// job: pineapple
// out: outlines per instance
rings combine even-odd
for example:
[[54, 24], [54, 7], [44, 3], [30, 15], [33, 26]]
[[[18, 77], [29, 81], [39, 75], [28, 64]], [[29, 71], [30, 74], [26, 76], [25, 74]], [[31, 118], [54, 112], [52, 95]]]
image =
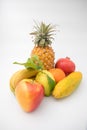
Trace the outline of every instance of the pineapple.
[[42, 22], [39, 24], [35, 23], [36, 25], [34, 26], [35, 30], [35, 31], [29, 34], [34, 35], [34, 41], [33, 41], [35, 45], [31, 53], [31, 57], [33, 55], [37, 55], [42, 62], [44, 67], [44, 69], [48, 70], [55, 67], [54, 66], [55, 55], [54, 51], [51, 46], [52, 40], [55, 38], [51, 37], [54, 35], [55, 28], [56, 27], [50, 24], [46, 25], [46, 24]]

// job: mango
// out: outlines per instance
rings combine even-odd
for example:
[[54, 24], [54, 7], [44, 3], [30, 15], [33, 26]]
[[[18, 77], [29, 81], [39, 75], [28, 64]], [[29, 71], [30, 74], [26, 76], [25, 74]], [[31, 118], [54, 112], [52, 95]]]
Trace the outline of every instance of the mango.
[[47, 70], [43, 70], [39, 72], [36, 76], [35, 80], [39, 83], [43, 85], [44, 89], [44, 95], [46, 96], [50, 96], [52, 92], [52, 91], [54, 88], [56, 83], [54, 78], [52, 74], [48, 71]]
[[68, 96], [72, 94], [76, 89], [79, 85], [82, 79], [82, 73], [78, 71], [74, 72], [73, 72], [63, 79], [58, 82], [55, 87], [52, 93], [53, 97], [58, 99], [59, 98], [63, 98]]

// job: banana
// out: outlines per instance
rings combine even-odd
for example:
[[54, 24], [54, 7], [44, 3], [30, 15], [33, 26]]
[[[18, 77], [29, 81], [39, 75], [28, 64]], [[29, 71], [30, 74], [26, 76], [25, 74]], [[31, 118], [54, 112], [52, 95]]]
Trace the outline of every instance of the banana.
[[31, 69], [21, 69], [23, 70], [19, 70], [12, 75], [10, 79], [10, 88], [13, 93], [15, 92], [16, 85], [20, 82], [18, 81], [21, 81], [23, 79], [27, 78], [31, 78], [35, 76], [37, 76], [35, 75], [39, 72], [37, 70]]

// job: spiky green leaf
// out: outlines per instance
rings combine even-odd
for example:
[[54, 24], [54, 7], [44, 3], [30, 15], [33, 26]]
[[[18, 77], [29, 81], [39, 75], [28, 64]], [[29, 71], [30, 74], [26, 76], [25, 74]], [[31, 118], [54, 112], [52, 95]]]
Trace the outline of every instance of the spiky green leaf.
[[40, 46], [47, 46], [51, 44], [52, 42], [53, 39], [54, 41], [54, 36], [53, 38], [54, 33], [56, 30], [55, 31], [55, 26], [50, 24], [47, 25], [43, 22], [42, 22], [39, 24], [38, 25], [35, 21], [35, 26], [34, 27], [35, 31], [31, 33], [30, 34], [35, 36], [34, 41], [35, 45]]

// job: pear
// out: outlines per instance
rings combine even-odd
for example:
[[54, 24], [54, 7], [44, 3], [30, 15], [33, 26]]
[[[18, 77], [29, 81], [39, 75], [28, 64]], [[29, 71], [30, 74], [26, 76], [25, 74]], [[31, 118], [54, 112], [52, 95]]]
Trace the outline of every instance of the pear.
[[50, 96], [52, 92], [52, 91], [54, 88], [56, 84], [55, 80], [53, 76], [50, 72], [46, 70], [43, 70], [39, 72], [36, 76], [35, 80], [39, 83], [43, 85], [44, 89], [44, 95], [46, 96]]

